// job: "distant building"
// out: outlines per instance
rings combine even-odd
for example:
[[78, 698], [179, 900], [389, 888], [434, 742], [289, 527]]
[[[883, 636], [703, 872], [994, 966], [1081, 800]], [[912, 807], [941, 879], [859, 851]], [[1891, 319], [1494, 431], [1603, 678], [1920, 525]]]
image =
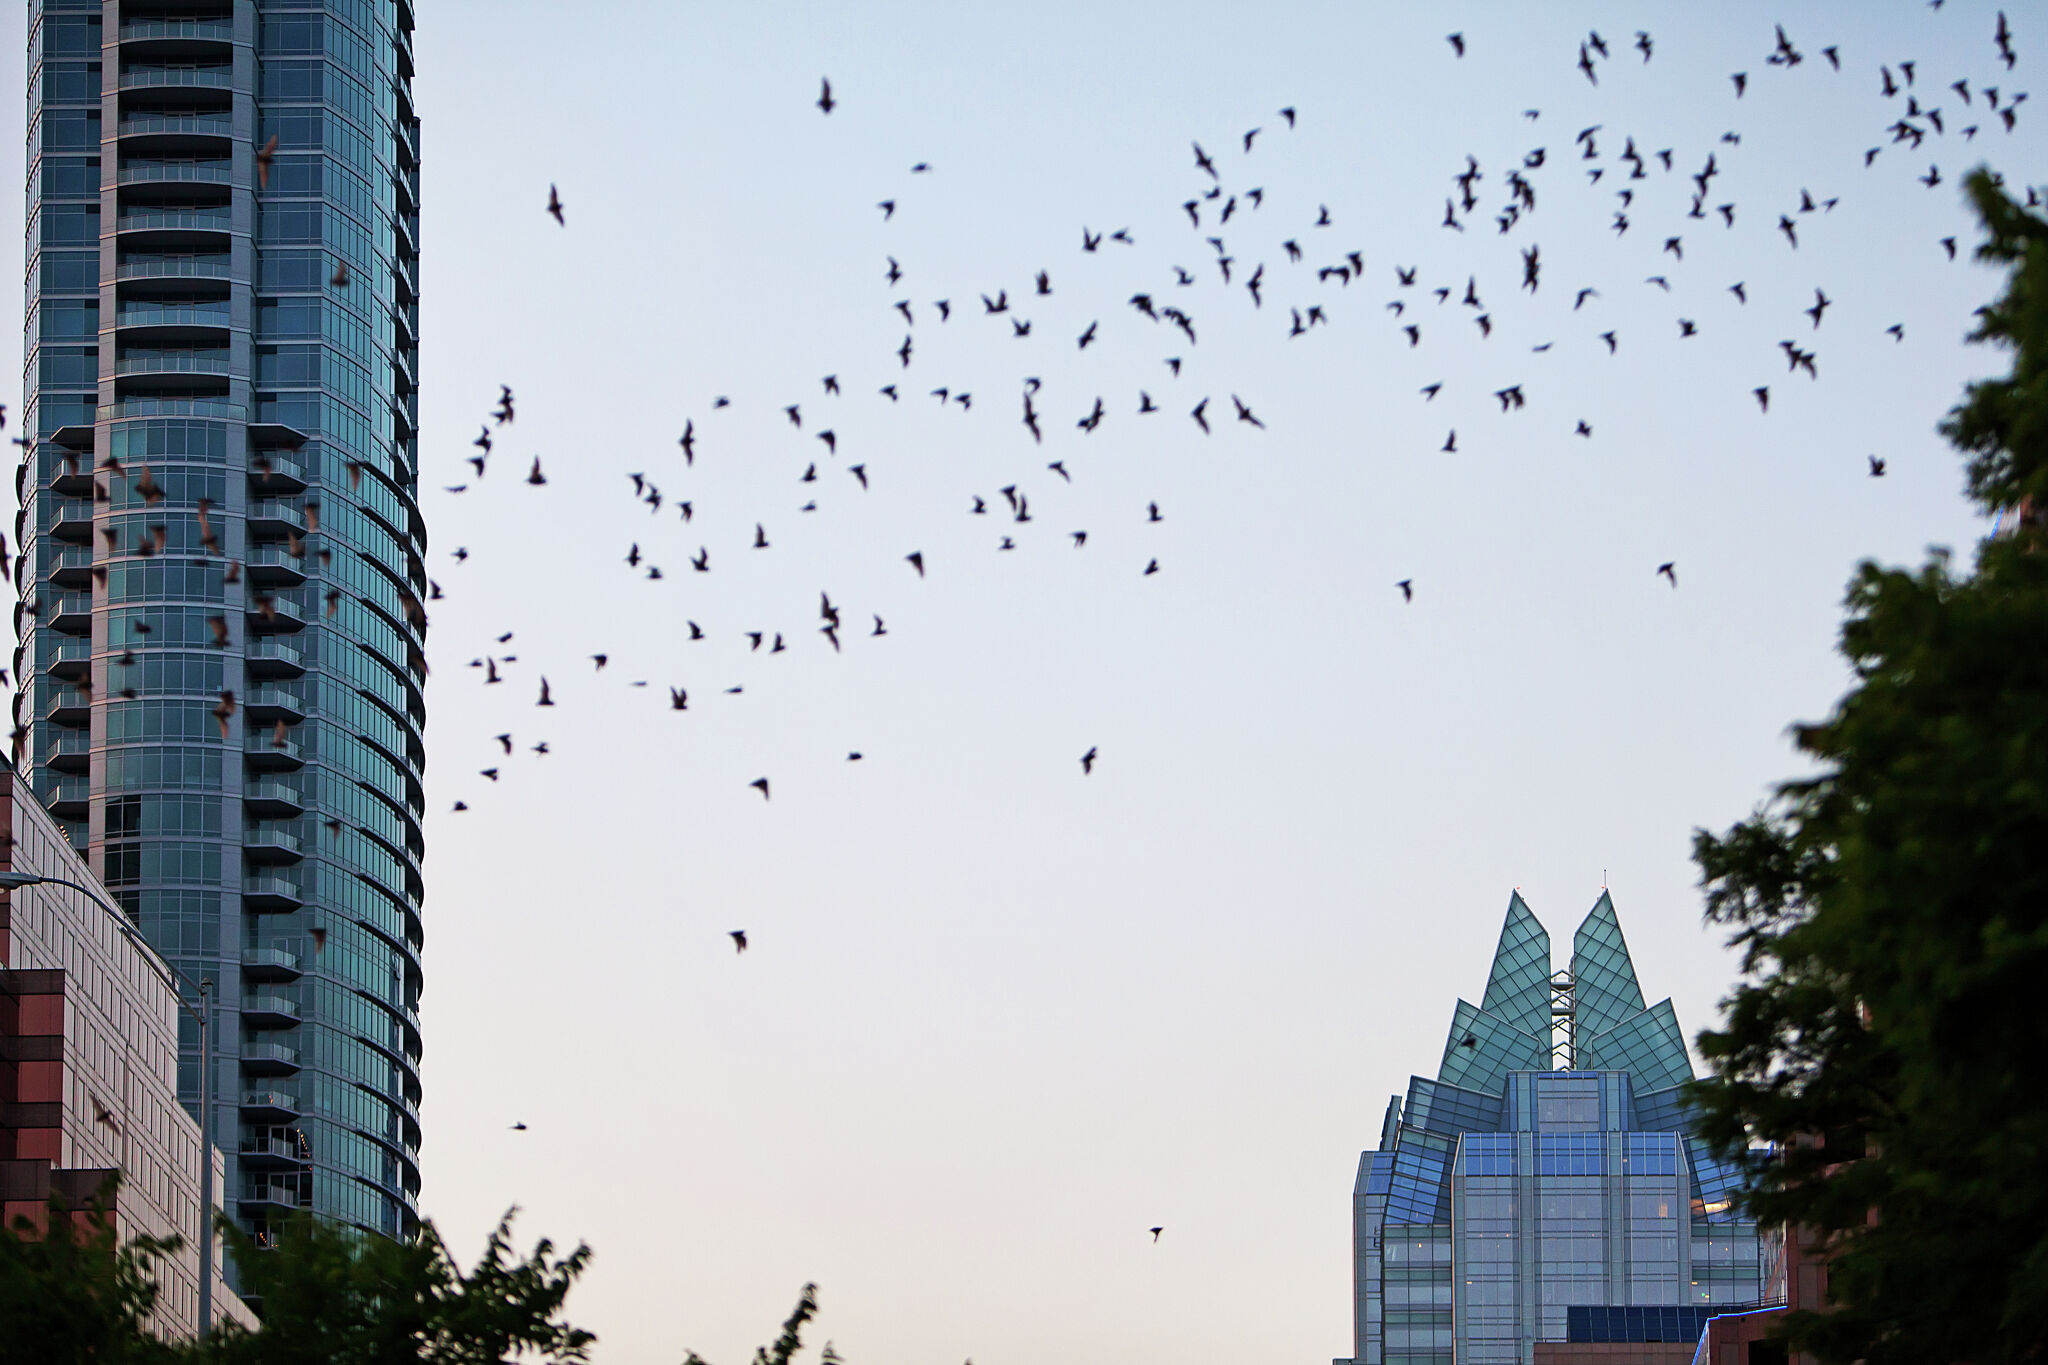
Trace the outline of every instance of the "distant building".
[[[184, 1249], [158, 1269], [161, 1292], [155, 1326], [167, 1336], [193, 1336], [198, 1322], [198, 1236], [213, 1220], [200, 1218], [201, 1144], [199, 1125], [178, 1101], [177, 1072], [180, 1024], [197, 1033], [149, 952], [122, 934], [107, 911], [71, 889], [38, 885], [0, 894], [0, 1218], [10, 1229], [20, 1215], [42, 1222], [51, 1192], [82, 1208], [116, 1171], [122, 1177], [114, 1209], [117, 1236], [181, 1236]], [[19, 776], [0, 764], [0, 869], [77, 881], [107, 895]], [[214, 1319], [254, 1320], [222, 1279], [216, 1254]], [[215, 1201], [225, 1188], [218, 1149], [208, 1153], [215, 1166]]]
[[1388, 1106], [1378, 1149], [1362, 1154], [1354, 1190], [1354, 1353], [1348, 1365], [1530, 1365], [1538, 1341], [1565, 1341], [1572, 1308], [1672, 1308], [1758, 1303], [1773, 1243], [1730, 1208], [1738, 1173], [1716, 1161], [1695, 1133], [1680, 1088], [1693, 1077], [1685, 1042], [1669, 999], [1646, 1007], [1612, 902], [1605, 891], [1574, 935], [1570, 965], [1553, 973], [1548, 935], [1518, 894], [1512, 896], [1481, 1005], [1459, 1000], [1436, 1079], [1418, 1078]]
[[[232, 1212], [251, 1234], [266, 1234], [299, 1210], [396, 1238], [418, 1230], [424, 828], [426, 524], [417, 500], [421, 134], [412, 99], [414, 0], [28, 0], [25, 361], [19, 440], [13, 720], [26, 731], [18, 760], [40, 801], [152, 944], [186, 973], [219, 981], [223, 1017], [214, 1088]], [[179, 1098], [197, 1112], [201, 1069], [188, 1035]]]

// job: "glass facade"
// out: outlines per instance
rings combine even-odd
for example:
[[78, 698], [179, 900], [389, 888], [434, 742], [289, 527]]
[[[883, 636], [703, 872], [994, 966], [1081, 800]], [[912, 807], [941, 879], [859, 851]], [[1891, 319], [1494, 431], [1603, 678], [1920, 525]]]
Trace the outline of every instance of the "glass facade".
[[[411, 101], [413, 15], [408, 0], [30, 0], [25, 399], [17, 544], [16, 744], [37, 797], [156, 946], [188, 973], [218, 982], [217, 1126], [228, 1161], [227, 1206], [258, 1233], [298, 1208], [391, 1236], [416, 1227], [422, 924], [425, 530], [415, 497], [419, 129]], [[188, 1022], [177, 1083], [196, 1113], [201, 1059]]]
[[1576, 933], [1570, 968], [1552, 973], [1548, 935], [1518, 895], [1512, 897], [1482, 1004], [1458, 1002], [1437, 1079], [1412, 1078], [1407, 1096], [1390, 1100], [1378, 1149], [1362, 1154], [1354, 1195], [1354, 1356], [1357, 1365], [1509, 1365], [1532, 1361], [1534, 1341], [1567, 1339], [1572, 1310], [1746, 1304], [1760, 1298], [1767, 1255], [1755, 1225], [1731, 1214], [1728, 1197], [1739, 1173], [1717, 1162], [1693, 1133], [1680, 1088], [1693, 1073], [1670, 1001], [1646, 1008], [1611, 900], [1604, 893]]

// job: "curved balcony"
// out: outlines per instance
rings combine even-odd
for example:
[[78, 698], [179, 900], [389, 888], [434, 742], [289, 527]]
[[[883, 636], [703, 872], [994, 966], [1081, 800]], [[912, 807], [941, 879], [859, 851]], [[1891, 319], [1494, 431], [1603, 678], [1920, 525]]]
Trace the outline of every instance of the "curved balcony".
[[307, 524], [303, 510], [286, 502], [274, 499], [261, 499], [252, 502], [247, 509], [247, 523], [251, 535], [272, 540], [281, 540], [292, 534], [302, 535], [306, 533]]
[[121, 235], [121, 249], [126, 252], [226, 253], [234, 217], [227, 207], [197, 208], [139, 207], [117, 213], [113, 223], [115, 231]]
[[250, 1171], [296, 1169], [304, 1166], [310, 1159], [300, 1144], [287, 1138], [265, 1136], [241, 1138], [238, 1156], [244, 1168]]
[[124, 163], [117, 170], [117, 183], [122, 186], [150, 184], [231, 186], [233, 182], [231, 165], [224, 160], [199, 159], [146, 158]]
[[225, 349], [232, 320], [226, 302], [198, 304], [173, 301], [150, 301], [125, 304], [117, 311], [114, 322], [122, 341], [137, 344], [199, 343]]
[[132, 357], [121, 357], [115, 362], [116, 377], [182, 375], [226, 377], [231, 371], [228, 356], [196, 351], [190, 354]]
[[250, 643], [245, 653], [245, 664], [251, 678], [295, 678], [304, 674], [306, 668], [303, 655], [295, 646], [276, 639], [262, 639]]
[[180, 398], [140, 397], [96, 406], [96, 419], [103, 422], [143, 417], [186, 417], [209, 418], [240, 422], [246, 419], [246, 406], [226, 402], [216, 398]]
[[[154, 147], [158, 145], [212, 149], [233, 138], [233, 121], [230, 113], [198, 113], [176, 114], [151, 111], [124, 115], [117, 121], [116, 134], [128, 147], [128, 139], [151, 140], [141, 145]], [[156, 143], [157, 138], [167, 140], [164, 144]]]
[[242, 840], [244, 857], [251, 865], [289, 865], [303, 860], [303, 850], [300, 842], [296, 837], [281, 830], [260, 828], [246, 832]]
[[89, 634], [92, 622], [92, 595], [88, 592], [66, 592], [46, 601], [44, 617], [52, 628], [60, 632], [73, 635]]
[[243, 899], [245, 907], [260, 913], [288, 913], [303, 907], [303, 896], [296, 884], [282, 877], [273, 875], [259, 875], [244, 878]]
[[146, 207], [120, 211], [116, 216], [114, 227], [120, 232], [165, 231], [190, 231], [225, 234], [232, 229], [232, 212], [226, 207]]
[[259, 494], [298, 493], [305, 491], [309, 483], [309, 477], [304, 467], [296, 461], [273, 454], [264, 454], [253, 459], [249, 477], [252, 489]]
[[38, 794], [43, 805], [55, 818], [66, 820], [85, 819], [89, 813], [90, 785], [86, 777], [72, 777], [40, 785]]
[[290, 981], [299, 979], [303, 970], [298, 956], [288, 950], [277, 948], [248, 948], [243, 950], [241, 958], [242, 974], [246, 981]]
[[232, 267], [225, 255], [175, 255], [124, 261], [117, 265], [116, 280], [121, 281], [167, 279], [211, 279], [228, 280], [232, 278]]
[[285, 783], [274, 781], [257, 781], [245, 784], [242, 795], [245, 809], [251, 814], [260, 818], [295, 818], [304, 813], [304, 797], [299, 791]]
[[89, 497], [93, 489], [91, 450], [89, 446], [86, 450], [79, 452], [73, 461], [65, 462], [60, 458], [50, 475], [49, 484], [52, 491], [64, 497]]
[[268, 735], [250, 737], [245, 741], [244, 755], [246, 768], [258, 772], [275, 772], [296, 771], [304, 766], [304, 758], [299, 745], [295, 741], [287, 740], [280, 744]]
[[264, 1213], [276, 1210], [292, 1210], [312, 1205], [310, 1198], [301, 1198], [296, 1182], [254, 1180], [245, 1182], [238, 1198], [238, 1205], [245, 1214], [253, 1212]]
[[276, 994], [260, 994], [244, 998], [241, 1009], [242, 1019], [246, 1026], [265, 1029], [296, 1026], [301, 1022], [300, 1008], [297, 1002]]
[[234, 25], [232, 19], [133, 19], [122, 22], [118, 30], [118, 39], [124, 45], [149, 42], [203, 42], [210, 45], [230, 44], [234, 37]]
[[287, 548], [276, 545], [261, 545], [249, 551], [243, 563], [251, 583], [260, 587], [295, 587], [305, 582], [307, 577], [303, 555], [293, 556]]
[[50, 579], [63, 587], [75, 589], [89, 589], [91, 584], [91, 571], [94, 559], [91, 545], [68, 545], [55, 550], [44, 563]]
[[281, 1044], [267, 1043], [244, 1043], [240, 1055], [241, 1067], [245, 1073], [257, 1075], [268, 1074], [287, 1074], [300, 1070], [300, 1059], [297, 1049]]
[[276, 1121], [297, 1118], [301, 1112], [299, 1099], [289, 1093], [276, 1090], [262, 1089], [243, 1091], [240, 1096], [240, 1107], [245, 1118], [257, 1121]]
[[92, 649], [91, 640], [62, 639], [45, 648], [44, 653], [46, 671], [53, 676], [69, 681], [75, 681], [86, 676], [89, 671]]
[[93, 531], [93, 505], [83, 498], [66, 498], [57, 505], [54, 511], [50, 534], [56, 539], [89, 542]]
[[74, 774], [84, 774], [88, 769], [92, 746], [90, 731], [82, 729], [64, 729], [56, 732], [43, 748], [40, 761], [52, 771]]
[[248, 630], [253, 634], [263, 634], [300, 631], [304, 628], [305, 618], [300, 608], [294, 603], [281, 598], [273, 598], [265, 602], [251, 603], [246, 612]]
[[190, 89], [231, 91], [233, 87], [233, 68], [225, 65], [188, 66], [170, 65], [136, 65], [119, 72], [117, 89], [124, 91], [139, 90]]
[[243, 700], [243, 705], [251, 720], [269, 724], [281, 719], [294, 726], [306, 718], [305, 702], [282, 688], [271, 686], [261, 686], [250, 689]]

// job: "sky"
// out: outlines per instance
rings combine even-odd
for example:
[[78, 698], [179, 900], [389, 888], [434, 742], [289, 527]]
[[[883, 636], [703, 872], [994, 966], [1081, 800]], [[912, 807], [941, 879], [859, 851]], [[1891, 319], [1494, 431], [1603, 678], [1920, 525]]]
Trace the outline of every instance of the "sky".
[[[1436, 1068], [1456, 997], [1478, 997], [1510, 892], [1519, 887], [1558, 945], [1610, 887], [1649, 1000], [1671, 996], [1688, 1032], [1711, 1025], [1736, 965], [1702, 915], [1691, 838], [1740, 818], [1801, 767], [1786, 727], [1824, 714], [1849, 681], [1834, 647], [1845, 583], [1861, 559], [1903, 564], [1984, 534], [1935, 426], [1968, 381], [2005, 363], [1963, 339], [1999, 277], [1974, 262], [1960, 175], [1983, 161], [2018, 183], [2045, 178], [2034, 104], [2005, 132], [1980, 89], [2023, 90], [2043, 45], [2022, 13], [2014, 72], [1996, 59], [1993, 5], [1265, 4], [557, 4], [422, 0], [415, 93], [424, 122], [421, 405], [432, 602], [422, 1207], [465, 1258], [513, 1203], [521, 1235], [596, 1248], [570, 1309], [606, 1362], [746, 1359], [814, 1281], [824, 1338], [853, 1362], [1321, 1361], [1350, 1349], [1350, 1183], [1391, 1094]], [[1878, 68], [1908, 61], [1948, 131], [1895, 147]], [[1506, 174], [1541, 147], [1534, 210], [1500, 233]], [[504, 383], [517, 395], [481, 480], [464, 462]], [[1190, 315], [1194, 341], [1128, 303], [1139, 292]], [[1469, 153], [1479, 207], [1441, 226]], [[1594, 86], [1573, 65], [1590, 29], [1610, 45]], [[1696, 220], [1689, 177], [1713, 154], [1718, 174]], [[821, 591], [843, 615], [840, 653], [819, 632]], [[1817, 376], [1788, 372], [1782, 339], [1814, 353]], [[1768, 65], [1780, 21], [1805, 60]], [[18, 78], [23, 7], [0, 45]], [[1028, 377], [1044, 443], [1019, 421]]]

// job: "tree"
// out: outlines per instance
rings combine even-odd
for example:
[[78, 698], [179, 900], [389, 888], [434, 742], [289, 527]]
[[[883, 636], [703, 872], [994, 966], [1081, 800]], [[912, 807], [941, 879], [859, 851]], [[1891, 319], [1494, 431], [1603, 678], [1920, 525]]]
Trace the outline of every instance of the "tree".
[[13, 1227], [0, 1231], [0, 1363], [35, 1361], [40, 1365], [170, 1365], [179, 1355], [144, 1329], [156, 1301], [155, 1262], [179, 1250], [180, 1240], [139, 1237], [118, 1244], [111, 1210], [118, 1180], [110, 1180], [85, 1210], [72, 1211], [54, 1194], [41, 1221], [17, 1216]]
[[418, 1361], [432, 1365], [495, 1365], [518, 1354], [551, 1362], [584, 1362], [595, 1335], [559, 1320], [566, 1296], [591, 1259], [587, 1245], [556, 1259], [546, 1238], [522, 1259], [512, 1253], [510, 1240], [511, 1210], [491, 1235], [476, 1268], [464, 1275], [430, 1222], [411, 1239], [390, 1241], [303, 1216], [285, 1226], [274, 1249], [261, 1248], [230, 1224], [223, 1227], [247, 1296], [260, 1300], [263, 1326], [255, 1333], [227, 1323], [203, 1349], [200, 1358], [226, 1365], [390, 1365]]
[[456, 1266], [431, 1222], [410, 1240], [391, 1241], [306, 1217], [286, 1225], [273, 1248], [261, 1248], [223, 1219], [223, 1231], [249, 1297], [261, 1299], [262, 1327], [254, 1333], [228, 1320], [205, 1342], [163, 1342], [144, 1326], [157, 1297], [154, 1262], [180, 1245], [143, 1236], [117, 1246], [108, 1189], [81, 1229], [53, 1198], [44, 1236], [31, 1220], [19, 1219], [14, 1234], [0, 1234], [0, 1365], [249, 1365], [494, 1365], [512, 1358], [584, 1362], [595, 1336], [560, 1320], [565, 1298], [591, 1257], [586, 1245], [559, 1259], [545, 1238], [522, 1258], [511, 1251], [509, 1211], [489, 1238], [484, 1255], [467, 1275]]
[[1982, 170], [1968, 184], [1987, 235], [1977, 257], [2007, 266], [2007, 286], [1972, 338], [2012, 350], [2011, 375], [1973, 385], [1941, 430], [1965, 455], [1971, 496], [2014, 528], [1979, 545], [1974, 573], [1958, 574], [1941, 551], [1916, 572], [1862, 564], [1850, 586], [1840, 648], [1856, 681], [1825, 722], [1794, 728], [1798, 747], [1819, 762], [1818, 776], [1779, 785], [1774, 801], [1725, 833], [1694, 836], [1709, 921], [1729, 926], [1744, 952], [1743, 979], [1725, 1003], [1724, 1027], [1698, 1039], [1714, 1074], [1694, 1089], [1710, 1136], [1731, 1157], [1760, 1140], [1776, 1146], [1744, 1201], [1757, 1219], [1821, 1233], [1829, 1259], [1831, 1311], [1790, 1316], [1789, 1339], [1827, 1361], [1987, 1364], [2048, 1361], [2048, 1014], [2034, 994], [2048, 984], [2048, 223], [2012, 202]]
[[[817, 1314], [816, 1284], [806, 1284], [802, 1289], [798, 1303], [784, 1324], [781, 1334], [773, 1346], [757, 1348], [753, 1365], [789, 1365], [801, 1346], [802, 1327]], [[842, 1359], [828, 1341], [820, 1355], [821, 1365], [843, 1365]], [[686, 1353], [684, 1365], [709, 1365], [694, 1350]]]

